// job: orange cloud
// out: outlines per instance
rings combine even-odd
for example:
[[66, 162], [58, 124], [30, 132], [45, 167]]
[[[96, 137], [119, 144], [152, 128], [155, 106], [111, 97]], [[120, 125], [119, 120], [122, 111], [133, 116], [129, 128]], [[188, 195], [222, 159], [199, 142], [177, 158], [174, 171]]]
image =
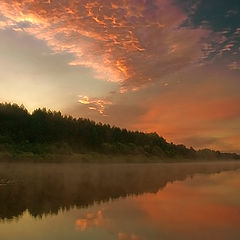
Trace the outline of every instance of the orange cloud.
[[[238, 141], [230, 140], [233, 136], [239, 134], [240, 100], [237, 90], [237, 87], [235, 91], [234, 85], [237, 78], [227, 75], [223, 72], [218, 73], [219, 69], [210, 70], [201, 68], [201, 70], [195, 69], [193, 73], [179, 75], [175, 77], [179, 80], [178, 84], [174, 79], [174, 87], [171, 83], [166, 87], [162, 87], [157, 89], [151, 94], [151, 98], [145, 100], [142, 104], [146, 111], [130, 126], [135, 129], [140, 129], [144, 131], [153, 132], [157, 131], [160, 135], [165, 137], [168, 141], [172, 141], [176, 143], [181, 143], [198, 148], [204, 148], [206, 147], [224, 151], [235, 151], [239, 152], [240, 146]], [[186, 80], [181, 81], [182, 77]]]
[[159, 125], [170, 126], [166, 123], [172, 123], [177, 126], [179, 125], [177, 121], [181, 121], [180, 124], [183, 127], [190, 124], [196, 125], [196, 123], [203, 124], [220, 120], [236, 117], [240, 115], [240, 98], [222, 99], [215, 99], [211, 100], [207, 99], [194, 99], [193, 95], [180, 97], [179, 96], [173, 97], [170, 101], [168, 98], [168, 104], [164, 102], [157, 101], [151, 105], [151, 109], [147, 112], [143, 118], [144, 122], [158, 121], [164, 123]]
[[111, 101], [105, 99], [93, 98], [87, 97], [89, 96], [79, 95], [80, 99], [77, 101], [82, 104], [87, 105], [89, 110], [94, 110], [98, 112], [103, 115], [104, 115], [104, 111], [106, 106], [109, 105], [113, 104], [112, 103]]
[[87, 213], [85, 217], [84, 218], [80, 218], [76, 220], [76, 227], [80, 229], [81, 231], [85, 231], [86, 230], [90, 227], [97, 227], [101, 225], [103, 221], [103, 218], [102, 211], [100, 210], [96, 212], [98, 213]]
[[[149, 109], [139, 121], [138, 127], [151, 132], [157, 130], [162, 135], [169, 139], [175, 140], [191, 134], [197, 136], [206, 134], [206, 132], [215, 137], [217, 125], [221, 122], [233, 119], [240, 116], [240, 98], [236, 97], [219, 99], [211, 99], [198, 97], [196, 93], [188, 94], [190, 95], [173, 94], [175, 96], [169, 95], [165, 98], [161, 96], [154, 100], [153, 102], [149, 103], [151, 107]], [[231, 133], [229, 130], [225, 132]]]
[[103, 0], [98, 1], [88, 0], [69, 0], [65, 1], [53, 0], [49, 1], [29, 0], [2, 0], [0, 3], [1, 13], [6, 19], [4, 23], [0, 23], [0, 28], [10, 27], [13, 29], [21, 29], [26, 32], [33, 35], [37, 38], [45, 41], [54, 51], [58, 52], [62, 51], [70, 53], [75, 56], [75, 60], [69, 63], [71, 65], [82, 65], [96, 69], [96, 76], [107, 80], [121, 83], [122, 92], [132, 89], [136, 90], [151, 82], [158, 81], [166, 75], [180, 70], [188, 65], [199, 61], [203, 55], [202, 48], [202, 38], [208, 35], [209, 31], [202, 29], [187, 29], [179, 26], [187, 17], [182, 11], [169, 0], [145, 1]]

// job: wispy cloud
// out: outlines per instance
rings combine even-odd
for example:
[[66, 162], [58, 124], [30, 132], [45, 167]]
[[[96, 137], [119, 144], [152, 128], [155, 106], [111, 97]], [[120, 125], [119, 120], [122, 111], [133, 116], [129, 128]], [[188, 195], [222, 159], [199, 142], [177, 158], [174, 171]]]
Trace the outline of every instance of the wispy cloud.
[[175, 0], [188, 16], [186, 20], [183, 25], [195, 29], [201, 28], [208, 29], [212, 32], [205, 39], [205, 45], [203, 49], [204, 55], [202, 59], [201, 65], [207, 64], [210, 62], [215, 62], [224, 58], [224, 61], [229, 63], [232, 59], [230, 58], [236, 58], [239, 54], [239, 38], [240, 30], [239, 26], [240, 12], [239, 3], [236, 1], [231, 1], [227, 2], [224, 0], [200, 0], [202, 1], [195, 0], [191, 1], [187, 0]]
[[106, 106], [112, 104], [112, 102], [106, 99], [95, 98], [91, 98], [87, 96], [81, 95], [79, 95], [80, 100], [79, 98], [78, 102], [82, 104], [87, 105], [89, 110], [93, 110], [98, 112], [103, 115], [105, 115], [104, 112]]
[[240, 70], [240, 62], [233, 61], [232, 63], [228, 65], [231, 70]]

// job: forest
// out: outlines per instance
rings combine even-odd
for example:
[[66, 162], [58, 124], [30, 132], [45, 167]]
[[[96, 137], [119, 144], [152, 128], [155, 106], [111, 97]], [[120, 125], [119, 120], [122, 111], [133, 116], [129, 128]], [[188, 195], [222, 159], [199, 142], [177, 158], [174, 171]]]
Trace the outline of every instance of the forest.
[[208, 160], [215, 159], [240, 159], [240, 155], [233, 153], [223, 153], [218, 151], [207, 149], [196, 150], [192, 147], [188, 148], [186, 146], [169, 143], [162, 137], [155, 133], [145, 133], [137, 131], [131, 131], [117, 127], [95, 122], [88, 119], [80, 118], [76, 119], [71, 116], [62, 115], [61, 112], [51, 111], [44, 108], [35, 110], [30, 114], [23, 105], [4, 103], [0, 103], [0, 153], [7, 153], [13, 156], [26, 153], [34, 155], [39, 155], [44, 156], [50, 154], [66, 155], [96, 153], [113, 156], [117, 155], [121, 156], [125, 155], [134, 156], [142, 155], [150, 159], [154, 157], [160, 160], [167, 159], [204, 159]]

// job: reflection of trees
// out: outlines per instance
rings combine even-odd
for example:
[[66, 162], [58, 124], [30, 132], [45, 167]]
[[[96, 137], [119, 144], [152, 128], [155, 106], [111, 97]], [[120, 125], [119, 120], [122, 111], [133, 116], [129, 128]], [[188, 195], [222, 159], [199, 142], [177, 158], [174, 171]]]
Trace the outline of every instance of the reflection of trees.
[[0, 178], [2, 183], [7, 182], [0, 185], [0, 219], [10, 219], [21, 215], [25, 210], [29, 210], [30, 214], [35, 217], [40, 217], [45, 214], [57, 214], [59, 210], [66, 210], [72, 207], [86, 207], [96, 202], [106, 201], [130, 195], [137, 195], [146, 192], [150, 192], [155, 193], [160, 189], [165, 187], [168, 182], [172, 182], [178, 180], [182, 180], [197, 173], [207, 173], [205, 174], [216, 173], [225, 170], [233, 170], [240, 166], [240, 163], [199, 163], [195, 164], [185, 163], [180, 164], [142, 165], [99, 165], [55, 164], [36, 164], [22, 165], [12, 164], [2, 165], [0, 169]]

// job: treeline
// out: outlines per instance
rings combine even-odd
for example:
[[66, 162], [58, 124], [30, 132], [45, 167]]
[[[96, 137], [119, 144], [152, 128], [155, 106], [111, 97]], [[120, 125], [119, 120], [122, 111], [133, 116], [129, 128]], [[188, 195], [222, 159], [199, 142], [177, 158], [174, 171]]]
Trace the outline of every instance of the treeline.
[[116, 154], [114, 155], [130, 154], [134, 155], [143, 154], [147, 156], [156, 156], [162, 158], [215, 159], [240, 159], [240, 156], [234, 153], [224, 153], [207, 149], [197, 151], [192, 148], [188, 148], [183, 145], [176, 145], [167, 141], [156, 133], [145, 133], [137, 131], [130, 131], [106, 124], [97, 123], [88, 119], [79, 118], [77, 119], [70, 116], [64, 116], [59, 112], [47, 110], [45, 108], [36, 110], [31, 114], [26, 110], [24, 106], [19, 106], [16, 104], [2, 103], [0, 106], [0, 152], [22, 153], [45, 154], [64, 154], [81, 153], [96, 152], [106, 154]]

